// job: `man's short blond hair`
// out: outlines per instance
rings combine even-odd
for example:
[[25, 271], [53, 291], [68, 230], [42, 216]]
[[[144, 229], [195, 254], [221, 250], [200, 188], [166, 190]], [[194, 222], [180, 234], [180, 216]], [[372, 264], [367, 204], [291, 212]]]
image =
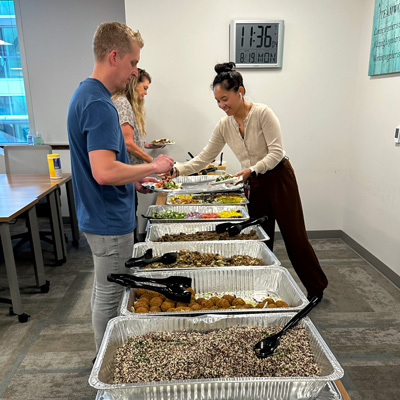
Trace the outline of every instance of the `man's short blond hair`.
[[113, 50], [117, 50], [122, 58], [126, 54], [132, 51], [132, 42], [137, 42], [140, 48], [143, 48], [144, 43], [139, 31], [135, 32], [131, 28], [124, 24], [119, 22], [107, 22], [98, 26], [93, 39], [93, 48], [94, 56], [96, 61], [103, 61], [109, 52]]

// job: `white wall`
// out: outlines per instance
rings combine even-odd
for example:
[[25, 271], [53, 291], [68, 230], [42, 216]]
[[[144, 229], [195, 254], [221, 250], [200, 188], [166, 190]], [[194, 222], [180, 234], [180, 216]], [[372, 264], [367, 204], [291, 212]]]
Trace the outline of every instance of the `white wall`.
[[[23, 38], [25, 53], [20, 55], [26, 60], [27, 68], [24, 72], [29, 80], [35, 129], [41, 132], [45, 142], [49, 144], [68, 144], [66, 121], [68, 106], [72, 95], [79, 83], [91, 74], [93, 69], [92, 42], [93, 34], [100, 23], [107, 21], [118, 21], [125, 22], [125, 9], [123, 0], [69, 0], [65, 1], [43, 0], [19, 0], [21, 13], [21, 23], [23, 31]], [[67, 170], [67, 163], [63, 169]]]
[[[363, 1], [332, 0], [328, 1], [308, 0], [299, 1], [253, 0], [205, 0], [197, 2], [182, 0], [148, 0], [145, 8], [139, 0], [125, 0], [127, 24], [140, 31], [145, 41], [139, 65], [149, 71], [153, 79], [146, 101], [149, 138], [168, 137], [176, 140], [177, 144], [166, 149], [178, 161], [185, 161], [189, 150], [195, 155], [204, 147], [216, 123], [224, 114], [216, 105], [210, 85], [215, 75], [213, 67], [216, 63], [229, 60], [229, 22], [234, 19], [284, 19], [285, 23], [283, 66], [282, 70], [242, 70], [249, 100], [269, 104], [277, 114], [281, 123], [285, 148], [295, 169], [299, 183], [308, 230], [333, 230], [342, 228], [343, 221], [344, 195], [343, 186], [347, 175], [350, 156], [348, 141], [352, 131], [358, 52], [362, 19], [359, 12], [363, 7]], [[224, 153], [230, 172], [237, 172], [241, 167], [226, 146]]]
[[374, 6], [374, 0], [368, 0], [363, 15], [363, 23], [361, 27], [361, 38], [359, 49], [359, 60], [356, 84], [354, 122], [350, 137], [351, 154], [346, 183], [346, 197], [342, 230], [400, 275], [400, 147], [396, 147], [394, 143], [394, 135], [395, 127], [400, 124], [399, 98], [400, 88], [400, 74], [394, 74], [372, 77], [368, 77], [368, 68]]

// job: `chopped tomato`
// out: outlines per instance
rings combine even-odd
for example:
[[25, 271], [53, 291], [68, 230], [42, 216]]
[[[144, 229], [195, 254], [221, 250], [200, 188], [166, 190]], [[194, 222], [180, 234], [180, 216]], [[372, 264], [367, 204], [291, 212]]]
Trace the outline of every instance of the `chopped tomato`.
[[201, 218], [204, 219], [213, 219], [220, 218], [220, 216], [216, 213], [204, 213]]

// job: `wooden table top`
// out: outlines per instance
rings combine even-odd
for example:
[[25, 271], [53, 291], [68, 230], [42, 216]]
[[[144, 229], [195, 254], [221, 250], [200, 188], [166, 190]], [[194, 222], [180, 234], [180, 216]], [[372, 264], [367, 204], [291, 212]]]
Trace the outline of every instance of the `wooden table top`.
[[39, 184], [42, 183], [48, 183], [53, 186], [57, 186], [66, 182], [72, 179], [71, 173], [64, 173], [60, 179], [51, 179], [48, 174], [0, 174], [0, 186], [5, 185], [14, 186], [30, 184], [35, 182]]
[[7, 198], [0, 198], [0, 222], [8, 222], [12, 220], [22, 213], [26, 211], [39, 201], [36, 197], [31, 198], [27, 197], [23, 197], [13, 198], [12, 201]]
[[48, 174], [0, 174], [0, 198], [13, 200], [14, 202], [16, 198], [36, 198], [40, 199], [50, 193], [61, 185], [71, 180], [71, 174], [63, 174], [62, 178], [56, 180], [50, 178]]

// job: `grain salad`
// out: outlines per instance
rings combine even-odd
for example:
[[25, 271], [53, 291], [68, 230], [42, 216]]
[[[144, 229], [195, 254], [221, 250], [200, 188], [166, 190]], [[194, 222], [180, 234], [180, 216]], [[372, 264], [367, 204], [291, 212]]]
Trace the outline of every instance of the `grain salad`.
[[281, 339], [281, 344], [272, 356], [265, 359], [259, 359], [254, 355], [253, 346], [261, 339], [280, 330], [280, 327], [240, 326], [221, 329], [216, 329], [205, 332], [152, 332], [142, 335], [131, 337], [120, 347], [116, 350], [113, 384], [145, 382], [225, 378], [252, 377], [310, 377], [320, 375], [320, 370], [311, 349], [307, 333], [304, 327], [298, 325], [287, 332]]

